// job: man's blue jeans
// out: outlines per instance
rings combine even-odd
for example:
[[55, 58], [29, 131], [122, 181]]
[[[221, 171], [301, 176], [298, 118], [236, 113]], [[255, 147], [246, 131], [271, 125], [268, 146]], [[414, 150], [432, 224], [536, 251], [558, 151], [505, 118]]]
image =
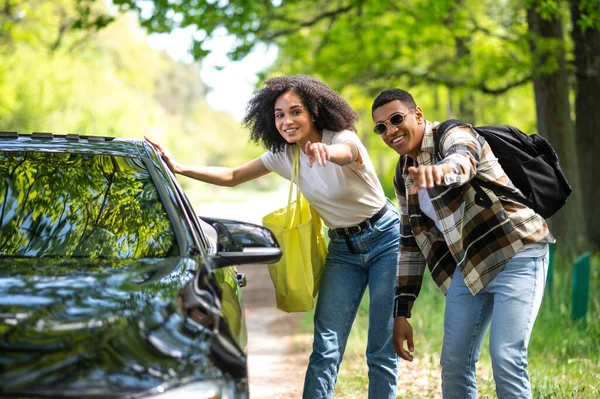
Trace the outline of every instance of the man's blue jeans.
[[330, 232], [329, 252], [321, 281], [314, 319], [314, 334], [313, 351], [310, 357], [304, 385], [303, 398], [329, 398], [333, 397], [337, 375], [343, 356], [349, 333], [365, 290], [368, 286], [370, 295], [368, 339], [366, 353], [369, 382], [369, 399], [391, 399], [396, 397], [396, 391], [398, 360], [392, 340], [393, 324], [393, 310], [399, 238], [399, 219], [397, 211], [389, 205], [387, 213], [370, 228], [349, 237], [356, 253], [351, 253], [344, 238]]
[[548, 265], [548, 255], [539, 257], [517, 257], [510, 260], [503, 269], [481, 292], [474, 296], [468, 290], [458, 268], [455, 272], [447, 295], [444, 324], [444, 335], [441, 359], [442, 371], [442, 389], [444, 399], [477, 399], [477, 392], [475, 364], [479, 358], [481, 345], [487, 330], [490, 326], [490, 352], [497, 396], [501, 399], [510, 398], [531, 399], [531, 388], [527, 368], [527, 348], [533, 325], [542, 301]]

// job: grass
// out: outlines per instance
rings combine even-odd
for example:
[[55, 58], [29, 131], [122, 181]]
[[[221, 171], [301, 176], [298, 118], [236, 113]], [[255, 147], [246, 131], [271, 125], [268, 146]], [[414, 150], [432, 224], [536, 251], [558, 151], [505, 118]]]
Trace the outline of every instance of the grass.
[[[600, 254], [596, 254], [592, 259], [587, 317], [576, 321], [571, 320], [571, 304], [572, 264], [557, 257], [554, 266], [553, 286], [547, 289], [533, 331], [529, 346], [529, 372], [534, 399], [590, 399], [600, 397]], [[415, 361], [411, 364], [401, 362], [399, 378], [399, 397], [418, 399], [440, 397], [440, 373], [439, 358], [443, 335], [444, 297], [427, 275], [420, 296], [415, 305], [411, 321], [415, 334]], [[336, 387], [336, 398], [367, 398], [367, 370], [364, 352], [366, 346], [368, 322], [368, 292], [360, 306], [349, 340]], [[496, 398], [488, 347], [487, 336], [482, 347], [481, 356], [478, 366], [478, 386], [480, 398]], [[312, 330], [312, 313], [306, 313], [300, 327], [308, 332]]]
[[575, 322], [571, 320], [571, 300], [572, 266], [564, 262], [556, 265], [552, 289], [547, 291], [534, 328], [529, 348], [529, 369], [535, 398], [596, 398], [600, 396], [600, 255], [596, 255], [592, 260], [589, 291], [588, 310], [586, 317]]

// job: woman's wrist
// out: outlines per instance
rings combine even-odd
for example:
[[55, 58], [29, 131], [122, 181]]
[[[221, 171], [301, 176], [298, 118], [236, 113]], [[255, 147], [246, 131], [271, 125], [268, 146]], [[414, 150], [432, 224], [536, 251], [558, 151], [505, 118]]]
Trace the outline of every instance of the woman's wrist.
[[187, 167], [186, 169], [186, 165], [175, 162], [172, 165], [172, 169], [173, 173], [178, 174], [185, 175], [185, 174], [188, 169]]

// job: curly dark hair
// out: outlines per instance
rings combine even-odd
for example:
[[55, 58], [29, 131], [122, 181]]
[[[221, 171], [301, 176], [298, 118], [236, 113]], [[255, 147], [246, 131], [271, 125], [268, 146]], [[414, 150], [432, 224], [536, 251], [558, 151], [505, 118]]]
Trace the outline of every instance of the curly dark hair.
[[324, 83], [315, 78], [305, 75], [294, 75], [271, 78], [265, 81], [262, 88], [256, 91], [253, 97], [247, 104], [245, 116], [243, 120], [243, 126], [248, 127], [251, 132], [250, 139], [257, 143], [261, 142], [270, 151], [282, 151], [287, 142], [276, 129], [274, 107], [277, 98], [286, 92], [292, 91], [299, 96], [304, 106], [314, 119], [317, 129], [321, 132], [325, 129], [336, 131], [350, 130], [356, 132], [355, 125], [359, 118], [358, 114], [339, 94]]
[[395, 88], [382, 91], [374, 100], [372, 106], [372, 113], [376, 109], [388, 103], [393, 101], [398, 100], [406, 104], [408, 107], [413, 108], [417, 106], [411, 94], [405, 90]]

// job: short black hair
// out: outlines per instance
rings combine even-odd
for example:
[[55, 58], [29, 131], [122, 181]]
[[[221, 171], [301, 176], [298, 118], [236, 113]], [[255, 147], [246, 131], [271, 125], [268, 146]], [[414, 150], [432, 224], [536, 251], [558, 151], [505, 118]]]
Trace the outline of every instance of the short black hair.
[[247, 105], [243, 125], [250, 129], [250, 139], [257, 143], [261, 143], [270, 151], [282, 151], [287, 142], [279, 133], [275, 124], [274, 106], [277, 99], [286, 92], [292, 91], [299, 96], [304, 106], [314, 120], [317, 128], [321, 133], [324, 128], [336, 132], [346, 130], [356, 131], [356, 123], [359, 118], [358, 114], [339, 94], [324, 83], [317, 79], [306, 75], [300, 75], [284, 76], [272, 78], [265, 81], [262, 88], [256, 91]]
[[372, 114], [374, 110], [388, 103], [393, 101], [398, 100], [406, 104], [409, 108], [413, 108], [417, 106], [411, 94], [405, 90], [400, 89], [396, 88], [392, 88], [383, 91], [377, 96], [373, 102], [372, 107]]

